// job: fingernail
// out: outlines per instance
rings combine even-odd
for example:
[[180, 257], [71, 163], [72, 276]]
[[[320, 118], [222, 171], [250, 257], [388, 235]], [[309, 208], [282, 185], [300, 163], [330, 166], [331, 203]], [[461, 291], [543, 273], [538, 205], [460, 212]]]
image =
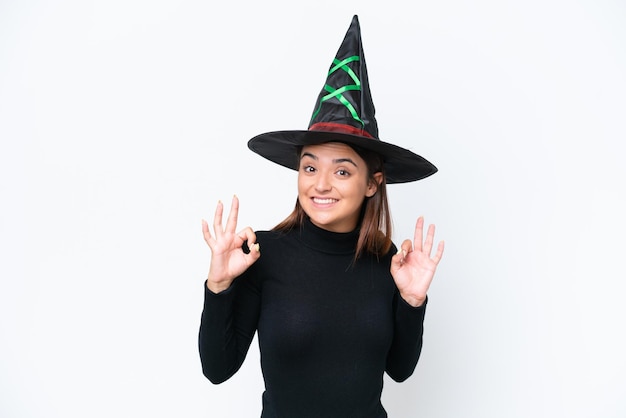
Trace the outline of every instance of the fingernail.
[[253, 246], [256, 252], [260, 252], [260, 247], [259, 243], [255, 243], [254, 246]]

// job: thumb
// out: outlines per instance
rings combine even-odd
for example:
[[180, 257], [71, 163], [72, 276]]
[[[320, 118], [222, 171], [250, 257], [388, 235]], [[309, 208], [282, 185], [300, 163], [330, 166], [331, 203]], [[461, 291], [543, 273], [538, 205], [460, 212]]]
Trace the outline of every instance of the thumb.
[[398, 269], [402, 266], [407, 255], [411, 248], [411, 244], [409, 240], [405, 240], [400, 247], [397, 252], [392, 258], [391, 265], [392, 263], [392, 268]]
[[249, 251], [245, 256], [246, 260], [248, 263], [248, 265], [251, 265], [259, 259], [261, 255], [260, 250], [260, 245], [259, 243], [255, 243], [250, 245], [249, 246]]

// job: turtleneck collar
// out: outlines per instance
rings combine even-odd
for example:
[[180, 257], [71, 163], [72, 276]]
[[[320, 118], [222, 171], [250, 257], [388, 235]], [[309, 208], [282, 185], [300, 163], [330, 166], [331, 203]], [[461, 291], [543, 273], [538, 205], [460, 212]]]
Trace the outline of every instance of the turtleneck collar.
[[298, 232], [298, 239], [305, 245], [319, 251], [332, 254], [354, 254], [356, 250], [356, 245], [358, 241], [359, 233], [358, 228], [350, 232], [344, 233], [339, 233], [326, 230], [319, 227], [313, 224], [307, 216], [302, 227]]

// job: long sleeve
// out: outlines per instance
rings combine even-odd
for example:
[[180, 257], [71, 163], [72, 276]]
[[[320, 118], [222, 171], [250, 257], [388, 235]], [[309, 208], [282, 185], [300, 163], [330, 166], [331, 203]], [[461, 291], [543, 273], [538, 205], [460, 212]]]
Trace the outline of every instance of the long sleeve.
[[215, 294], [206, 289], [199, 338], [200, 353], [204, 375], [215, 384], [228, 380], [241, 366], [257, 330], [265, 390], [262, 397], [264, 417], [296, 417], [301, 418], [336, 417], [383, 418], [386, 414], [380, 398], [385, 370], [393, 380], [403, 381], [413, 373], [421, 351], [425, 305], [414, 309], [401, 298], [389, 269], [392, 252], [382, 257], [366, 255], [354, 261], [354, 251], [359, 232], [337, 233], [324, 230], [307, 221], [301, 228], [284, 233], [259, 231], [256, 238], [263, 250], [262, 256], [224, 292]]
[[237, 372], [243, 363], [257, 328], [260, 302], [260, 292], [250, 274], [244, 274], [233, 282], [230, 288], [218, 294], [211, 292], [204, 283], [204, 307], [202, 313], [199, 334], [199, 350], [203, 373], [212, 383], [217, 384], [224, 382]]
[[394, 335], [392, 344], [387, 358], [386, 371], [389, 376], [394, 380], [398, 382], [402, 382], [411, 376], [417, 364], [421, 353], [423, 337], [423, 325], [427, 301], [422, 306], [415, 308], [406, 303], [397, 292], [394, 302], [395, 307], [394, 330]]

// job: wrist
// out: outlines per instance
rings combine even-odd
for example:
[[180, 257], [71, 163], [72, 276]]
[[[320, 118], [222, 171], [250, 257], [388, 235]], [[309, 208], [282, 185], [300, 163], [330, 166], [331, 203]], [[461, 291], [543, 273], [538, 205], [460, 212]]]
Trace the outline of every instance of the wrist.
[[206, 283], [207, 289], [213, 293], [217, 294], [226, 290], [230, 287], [230, 282], [213, 282], [207, 279]]
[[407, 295], [400, 293], [400, 295], [405, 302], [411, 306], [417, 308], [417, 307], [421, 307], [425, 302], [426, 301], [426, 297], [420, 297], [412, 295]]

